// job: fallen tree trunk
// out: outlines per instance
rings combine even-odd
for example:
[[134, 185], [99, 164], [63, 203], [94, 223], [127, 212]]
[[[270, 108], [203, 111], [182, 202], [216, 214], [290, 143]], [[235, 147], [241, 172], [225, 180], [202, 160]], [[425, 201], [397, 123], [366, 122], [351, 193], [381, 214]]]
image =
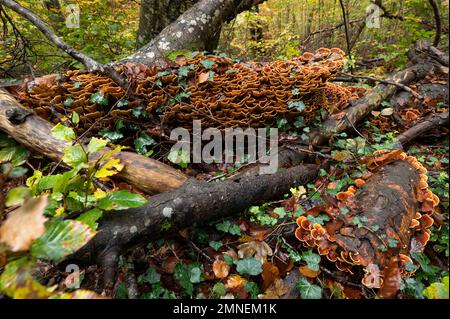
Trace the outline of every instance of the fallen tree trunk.
[[[52, 137], [51, 130], [54, 125], [34, 114], [31, 110], [20, 105], [7, 91], [0, 89], [0, 130], [5, 132], [17, 141], [27, 147], [46, 156], [55, 161], [60, 161], [64, 154], [64, 148], [72, 143], [59, 140]], [[178, 188], [187, 180], [186, 176], [177, 170], [169, 166], [141, 155], [129, 152], [121, 152], [118, 157], [125, 166], [123, 170], [118, 174], [120, 178], [142, 190], [151, 194], [155, 194], [172, 190]]]
[[272, 175], [264, 175], [248, 177], [219, 183], [211, 183], [189, 180], [179, 189], [153, 196], [146, 206], [121, 212], [113, 212], [105, 214], [101, 221], [97, 235], [80, 250], [74, 254], [70, 260], [87, 260], [93, 262], [99, 262], [104, 266], [106, 286], [110, 285], [114, 278], [119, 254], [143, 242], [158, 238], [168, 232], [164, 230], [167, 226], [172, 231], [188, 227], [196, 223], [204, 223], [208, 221], [229, 216], [243, 211], [249, 206], [281, 198], [292, 187], [303, 185], [313, 180], [317, 177], [319, 169], [318, 165], [309, 164], [295, 167], [280, 171]]
[[[384, 154], [371, 162], [372, 176], [364, 182], [360, 180], [356, 189], [353, 185], [345, 192], [341, 192], [336, 196], [339, 201], [336, 205], [313, 208], [297, 219], [298, 227], [295, 234], [298, 239], [306, 245], [314, 247], [340, 270], [355, 274], [358, 267], [364, 267], [365, 275], [361, 282], [369, 288], [381, 288], [379, 293], [383, 297], [393, 297], [399, 289], [401, 280], [398, 276], [408, 271], [404, 268], [406, 261], [412, 261], [409, 255], [413, 252], [421, 252], [428, 241], [430, 232], [428, 228], [433, 224], [432, 215], [438, 200], [427, 188], [424, 168], [413, 157], [408, 157], [400, 151], [393, 151]], [[307, 215], [320, 213], [328, 214], [331, 220], [322, 225], [310, 223]]]
[[449, 121], [449, 111], [441, 113], [433, 114], [429, 116], [396, 137], [397, 141], [404, 147], [409, 144], [412, 140], [433, 129], [441, 126], [448, 125]]
[[[398, 90], [398, 86], [389, 84], [381, 83], [377, 85], [368, 93], [360, 99], [352, 106], [345, 110], [340, 114], [338, 119], [334, 118], [330, 118], [322, 123], [321, 127], [311, 131], [310, 136], [310, 141], [312, 145], [323, 145], [335, 135], [355, 127], [355, 125], [369, 115], [371, 111], [377, 109], [381, 104], [385, 100], [394, 94]], [[406, 69], [396, 73], [387, 78], [388, 81], [398, 83], [405, 85], [423, 78], [433, 67], [433, 63], [419, 63], [421, 64], [416, 64]]]

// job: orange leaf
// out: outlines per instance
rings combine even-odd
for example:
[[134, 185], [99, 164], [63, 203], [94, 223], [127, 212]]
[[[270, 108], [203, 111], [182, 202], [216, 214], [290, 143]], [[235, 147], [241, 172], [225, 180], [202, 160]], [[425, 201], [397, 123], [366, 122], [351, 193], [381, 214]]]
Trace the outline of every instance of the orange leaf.
[[225, 262], [222, 260], [218, 259], [214, 261], [213, 265], [213, 269], [214, 273], [217, 278], [224, 278], [228, 276], [230, 270], [230, 266]]
[[300, 274], [306, 277], [311, 278], [315, 278], [319, 275], [320, 271], [314, 271], [309, 268], [310, 267], [304, 266], [300, 266], [299, 269]]
[[204, 72], [200, 74], [199, 74], [198, 78], [198, 82], [199, 84], [202, 83], [207, 82], [210, 76], [210, 71], [206, 71], [208, 72]]
[[234, 289], [242, 287], [246, 283], [246, 279], [240, 276], [235, 274], [228, 277], [225, 283], [225, 288], [230, 289]]
[[280, 278], [280, 273], [278, 267], [272, 263], [268, 262], [267, 262], [263, 264], [263, 270], [261, 275], [263, 280], [263, 284], [262, 286], [264, 290], [266, 289], [274, 283], [276, 279]]

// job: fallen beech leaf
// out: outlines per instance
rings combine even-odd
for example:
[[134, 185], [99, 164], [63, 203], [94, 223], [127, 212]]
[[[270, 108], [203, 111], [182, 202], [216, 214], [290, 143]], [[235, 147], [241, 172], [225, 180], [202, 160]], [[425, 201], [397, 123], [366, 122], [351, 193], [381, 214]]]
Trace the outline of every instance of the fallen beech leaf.
[[339, 120], [345, 117], [346, 113], [345, 112], [341, 112], [339, 113], [333, 114], [329, 116], [331, 119], [335, 120]]
[[386, 116], [392, 116], [390, 115], [394, 114], [394, 109], [392, 107], [388, 107], [386, 108], [381, 110], [381, 115]]
[[251, 227], [250, 230], [250, 234], [255, 240], [259, 241], [263, 241], [268, 230], [264, 228], [256, 227]]
[[300, 269], [299, 270], [300, 274], [304, 276], [305, 277], [312, 278], [316, 278], [320, 273], [320, 271], [315, 271], [311, 270], [308, 266], [302, 266], [298, 268]]
[[200, 73], [198, 77], [198, 83], [200, 84], [208, 81], [210, 75], [210, 71], [205, 72], [201, 73]]
[[371, 111], [371, 114], [376, 118], [382, 113], [378, 111]]
[[213, 266], [214, 276], [215, 274], [216, 278], [224, 278], [228, 276], [230, 270], [230, 266], [225, 262], [222, 260], [218, 259], [214, 261]]
[[275, 280], [280, 278], [280, 272], [277, 266], [272, 263], [268, 262], [267, 262], [263, 264], [263, 270], [261, 275], [263, 280], [262, 288], [265, 290], [275, 282]]
[[170, 274], [173, 274], [175, 269], [176, 265], [180, 262], [179, 259], [174, 256], [168, 256], [163, 262], [161, 266], [163, 272]]
[[284, 295], [288, 292], [289, 288], [284, 285], [284, 281], [281, 279], [276, 279], [274, 283], [264, 292], [264, 294], [258, 296], [258, 299], [278, 299]]
[[234, 289], [238, 288], [243, 287], [246, 282], [246, 279], [240, 276], [235, 274], [236, 275], [232, 275], [227, 278], [225, 284], [225, 288], [230, 289]]
[[24, 205], [10, 213], [6, 220], [0, 228], [0, 242], [5, 243], [13, 252], [28, 250], [34, 240], [44, 234], [46, 230], [44, 224], [47, 220], [44, 216], [44, 211], [49, 203], [48, 198], [48, 194], [34, 198], [32, 198], [25, 202]]
[[268, 244], [263, 241], [252, 241], [244, 243], [238, 246], [239, 251], [238, 252], [239, 257], [242, 258], [247, 257], [251, 257], [253, 256], [263, 264], [267, 256], [272, 256], [273, 252], [271, 248]]
[[383, 280], [381, 279], [380, 270], [378, 266], [378, 265], [372, 263], [365, 267], [364, 269], [365, 275], [363, 279], [362, 278], [362, 282], [366, 287], [371, 288], [380, 288], [382, 284]]

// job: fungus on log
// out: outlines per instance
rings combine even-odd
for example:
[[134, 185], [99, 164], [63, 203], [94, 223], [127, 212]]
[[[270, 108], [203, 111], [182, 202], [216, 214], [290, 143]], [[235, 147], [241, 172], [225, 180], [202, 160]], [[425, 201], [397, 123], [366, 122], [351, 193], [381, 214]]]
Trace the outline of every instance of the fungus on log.
[[[64, 154], [64, 147], [71, 145], [70, 143], [56, 139], [52, 136], [51, 131], [54, 125], [34, 114], [31, 110], [20, 105], [9, 93], [0, 88], [0, 129], [22, 144], [37, 152], [42, 154], [55, 161], [60, 161]], [[125, 166], [123, 170], [118, 174], [119, 177], [140, 189], [149, 193], [154, 194], [171, 190], [178, 188], [187, 180], [186, 176], [177, 170], [169, 166], [141, 155], [129, 152], [122, 152], [117, 155]], [[96, 156], [94, 156], [91, 160], [95, 160]]]
[[[364, 161], [370, 171], [367, 180], [358, 180], [357, 186], [350, 186], [346, 191], [337, 194], [337, 205], [315, 207], [297, 219], [298, 228], [295, 233], [296, 237], [308, 247], [315, 247], [319, 253], [335, 264], [338, 269], [354, 274], [357, 266], [363, 267], [365, 274], [361, 282], [369, 288], [381, 288], [379, 294], [384, 297], [394, 297], [400, 286], [399, 273], [408, 273], [406, 264], [413, 261], [409, 256], [422, 251], [430, 238], [430, 228], [434, 221], [432, 215], [440, 199], [428, 189], [426, 170], [414, 157], [408, 156], [400, 150], [393, 151], [378, 151]], [[323, 225], [311, 221], [307, 216], [326, 213], [331, 219]], [[390, 288], [384, 287], [385, 283]]]

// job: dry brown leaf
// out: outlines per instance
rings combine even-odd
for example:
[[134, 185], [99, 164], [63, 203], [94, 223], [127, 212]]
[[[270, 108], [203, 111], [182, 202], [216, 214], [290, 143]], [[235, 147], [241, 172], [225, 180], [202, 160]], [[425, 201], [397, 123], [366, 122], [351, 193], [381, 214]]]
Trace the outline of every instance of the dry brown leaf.
[[281, 279], [276, 279], [274, 283], [264, 292], [264, 294], [258, 296], [258, 299], [278, 299], [284, 295], [288, 292], [289, 288], [284, 285], [284, 281]]
[[233, 260], [237, 260], [239, 259], [238, 254], [232, 249], [230, 249], [222, 253], [225, 255], [227, 255], [233, 258]]
[[306, 277], [311, 278], [316, 278], [320, 273], [320, 271], [315, 271], [311, 270], [308, 266], [300, 266], [299, 269], [300, 274]]
[[230, 289], [234, 289], [238, 288], [243, 287], [247, 280], [239, 275], [235, 274], [230, 276], [226, 279], [225, 285], [225, 288]]
[[251, 226], [249, 234], [256, 240], [260, 241], [264, 240], [265, 237], [268, 231], [267, 229], [259, 227], [255, 227]]
[[164, 271], [166, 273], [171, 274], [173, 273], [176, 266], [180, 261], [179, 260], [179, 259], [174, 256], [168, 256], [163, 262], [161, 266], [163, 272]]
[[268, 262], [267, 262], [263, 264], [263, 270], [261, 275], [263, 280], [262, 288], [265, 290], [269, 287], [274, 283], [276, 279], [280, 278], [280, 272], [277, 266], [272, 263]]
[[242, 258], [247, 257], [251, 257], [253, 256], [263, 264], [267, 256], [272, 256], [273, 252], [271, 248], [268, 244], [263, 241], [252, 241], [244, 243], [238, 246], [239, 251], [238, 252], [239, 257]]
[[44, 211], [49, 203], [47, 194], [39, 197], [32, 198], [25, 202], [23, 206], [11, 212], [6, 220], [0, 228], [0, 241], [8, 246], [13, 252], [28, 250], [34, 240], [44, 234], [46, 230], [44, 223], [48, 220], [44, 217]]
[[215, 274], [216, 278], [224, 278], [228, 276], [230, 269], [230, 267], [225, 261], [218, 259], [214, 261], [213, 266], [214, 276]]
[[210, 76], [210, 71], [208, 71], [206, 72], [200, 73], [198, 77], [198, 83], [200, 84], [208, 81], [208, 80]]

